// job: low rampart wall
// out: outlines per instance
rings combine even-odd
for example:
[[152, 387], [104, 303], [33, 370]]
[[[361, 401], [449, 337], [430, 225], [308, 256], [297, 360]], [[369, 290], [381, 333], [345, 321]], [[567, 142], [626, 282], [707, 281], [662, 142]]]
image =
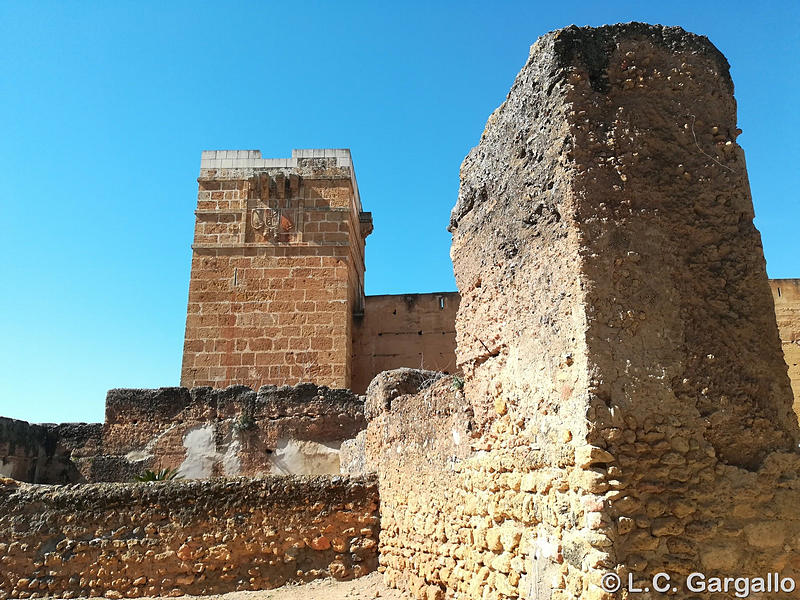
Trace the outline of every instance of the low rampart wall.
[[91, 469], [91, 458], [95, 456], [100, 449], [102, 434], [102, 424], [71, 423], [59, 424], [32, 424], [19, 420], [0, 417], [0, 476], [33, 483], [75, 483], [85, 481], [87, 472]]
[[0, 480], [0, 598], [103, 596], [110, 598], [221, 593], [238, 590], [257, 590], [329, 576], [344, 579], [361, 576], [375, 569], [379, 521], [377, 484], [371, 479], [334, 477], [271, 477], [263, 479], [249, 479], [42, 486]]

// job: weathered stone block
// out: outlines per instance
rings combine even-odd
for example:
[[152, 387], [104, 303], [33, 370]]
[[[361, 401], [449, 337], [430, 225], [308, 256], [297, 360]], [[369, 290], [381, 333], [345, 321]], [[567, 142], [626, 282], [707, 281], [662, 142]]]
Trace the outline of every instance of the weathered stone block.
[[[460, 197], [451, 217], [452, 255], [461, 298], [456, 324], [457, 360], [466, 377], [462, 393], [438, 386], [394, 398], [375, 395], [365, 446], [378, 470], [383, 502], [382, 552], [393, 582], [411, 590], [438, 584], [475, 599], [518, 594], [539, 598], [608, 597], [599, 586], [605, 571], [636, 572], [640, 582], [663, 570], [680, 580], [696, 565], [727, 575], [757, 576], [772, 564], [792, 569], [790, 540], [800, 536], [800, 519], [781, 508], [800, 501], [798, 431], [751, 202], [727, 62], [708, 40], [675, 28], [634, 23], [596, 28], [569, 27], [539, 39], [504, 103], [491, 115], [479, 143], [462, 164]], [[480, 552], [484, 558], [462, 566], [463, 580], [443, 580], [437, 566], [448, 556], [468, 556]], [[504, 546], [500, 532], [509, 526], [523, 530], [519, 547]], [[513, 578], [504, 551], [525, 562], [525, 578]], [[463, 526], [479, 532], [470, 543], [451, 533]], [[431, 536], [430, 521], [444, 522], [443, 540]], [[740, 504], [752, 504], [752, 513], [734, 510]], [[770, 507], [776, 488], [786, 495]]]

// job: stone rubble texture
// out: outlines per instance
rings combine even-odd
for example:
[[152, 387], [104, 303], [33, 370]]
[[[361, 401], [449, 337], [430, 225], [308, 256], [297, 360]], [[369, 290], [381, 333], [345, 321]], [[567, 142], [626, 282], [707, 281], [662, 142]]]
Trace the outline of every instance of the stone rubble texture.
[[375, 480], [359, 478], [274, 477], [270, 478], [136, 484], [92, 484], [65, 486], [35, 486], [0, 480], [0, 598], [81, 597], [131, 598], [145, 596], [207, 595], [240, 590], [259, 590], [326, 577], [349, 579], [374, 571], [377, 562], [378, 494]]
[[595, 28], [570, 27], [539, 38], [504, 103], [490, 117], [480, 142], [463, 161], [459, 199], [451, 217], [452, 255], [461, 301], [456, 324], [457, 364], [464, 374], [463, 390], [445, 380], [420, 391], [371, 385], [366, 402], [365, 462], [378, 471], [382, 505], [380, 560], [387, 582], [419, 597], [592, 599], [615, 597], [602, 591], [599, 578], [610, 570], [643, 586], [660, 570], [680, 581], [693, 571], [729, 576], [800, 575], [800, 476], [799, 433], [750, 195], [727, 62], [707, 39], [673, 28], [633, 23]]

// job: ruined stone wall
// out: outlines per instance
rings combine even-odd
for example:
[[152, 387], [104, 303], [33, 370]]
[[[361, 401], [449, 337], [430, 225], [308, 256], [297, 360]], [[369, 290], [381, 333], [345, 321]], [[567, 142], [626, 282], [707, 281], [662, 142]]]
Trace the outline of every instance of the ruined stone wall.
[[503, 105], [490, 117], [480, 143], [463, 162], [459, 200], [451, 219], [453, 261], [461, 302], [456, 324], [458, 366], [464, 371], [463, 395], [444, 384], [416, 392], [412, 386], [375, 381], [367, 393], [367, 462], [378, 470], [382, 500], [381, 564], [388, 581], [421, 597], [611, 599], [600, 584], [609, 572], [644, 589], [656, 573], [667, 572], [680, 598], [710, 597], [686, 590], [686, 575], [765, 577], [771, 571], [800, 582], [800, 461], [797, 426], [750, 197], [726, 60], [707, 40], [681, 30], [634, 23], [595, 29], [571, 27], [542, 37], [536, 44]]
[[581, 528], [593, 526], [599, 501], [570, 493], [587, 479], [567, 450], [551, 459], [552, 450], [524, 437], [520, 443], [514, 439], [525, 420], [502, 420], [487, 436], [480, 436], [471, 405], [447, 377], [424, 390], [392, 381], [393, 372], [380, 375], [366, 402], [372, 406], [365, 442], [366, 466], [378, 472], [381, 497], [380, 567], [388, 584], [403, 589], [422, 600], [458, 596], [464, 598], [583, 598], [582, 580], [569, 579], [566, 557], [580, 569], [588, 544], [597, 537]]
[[206, 478], [218, 476], [255, 476], [269, 474], [323, 475], [340, 473], [340, 448], [343, 441], [353, 438], [364, 428], [363, 399], [347, 390], [335, 390], [311, 384], [300, 384], [296, 386], [264, 386], [257, 392], [243, 385], [220, 389], [203, 388], [115, 389], [107, 392], [105, 424], [51, 424], [37, 425], [0, 417], [0, 475], [31, 483], [126, 482], [147, 470], [178, 469], [184, 478]]
[[378, 494], [374, 480], [340, 478], [273, 477], [259, 480], [246, 479], [138, 484], [91, 484], [75, 486], [35, 486], [0, 483], [0, 598], [103, 596], [111, 598], [221, 593], [238, 590], [259, 590], [331, 576], [341, 580], [361, 576], [375, 569], [378, 526]]
[[358, 393], [363, 393], [372, 379], [380, 372], [403, 367], [407, 367], [455, 373], [455, 317], [459, 302], [458, 292], [444, 292], [439, 293], [367, 296], [363, 317], [354, 321], [353, 360], [353, 374], [352, 389]]
[[37, 425], [18, 420], [0, 417], [0, 477], [7, 477], [31, 483], [74, 483], [87, 481], [91, 468], [91, 460], [100, 450], [102, 434], [102, 424], [69, 423], [65, 424], [45, 424]]
[[255, 388], [267, 384], [284, 385], [308, 380], [334, 387], [350, 387], [353, 313], [363, 310], [364, 240], [371, 230], [370, 214], [362, 211], [349, 150], [298, 151], [289, 159], [262, 159], [257, 151], [205, 152], [201, 164], [181, 385], [188, 387], [240, 384]]
[[177, 468], [185, 478], [205, 478], [217, 476], [280, 474], [339, 474], [339, 447], [344, 440], [354, 437], [365, 425], [362, 400], [347, 390], [333, 390], [308, 383], [292, 387], [264, 386], [257, 392], [243, 386], [234, 386], [220, 390], [208, 388], [163, 388], [152, 390], [110, 390], [107, 399], [102, 454], [94, 459], [91, 481], [126, 481], [147, 469]]
[[794, 394], [794, 410], [800, 420], [800, 279], [774, 279], [770, 281], [781, 342], [785, 359], [789, 369], [789, 374]]

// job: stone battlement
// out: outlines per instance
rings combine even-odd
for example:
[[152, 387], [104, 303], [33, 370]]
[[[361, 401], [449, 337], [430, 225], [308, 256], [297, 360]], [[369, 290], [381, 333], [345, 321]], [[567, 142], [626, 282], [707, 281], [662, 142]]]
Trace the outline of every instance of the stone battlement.
[[294, 169], [302, 166], [304, 160], [313, 159], [335, 159], [334, 166], [353, 168], [353, 163], [349, 149], [293, 149], [291, 158], [262, 158], [261, 150], [219, 150], [203, 151], [201, 157], [201, 170], [212, 169], [229, 169], [240, 168], [263, 169]]

